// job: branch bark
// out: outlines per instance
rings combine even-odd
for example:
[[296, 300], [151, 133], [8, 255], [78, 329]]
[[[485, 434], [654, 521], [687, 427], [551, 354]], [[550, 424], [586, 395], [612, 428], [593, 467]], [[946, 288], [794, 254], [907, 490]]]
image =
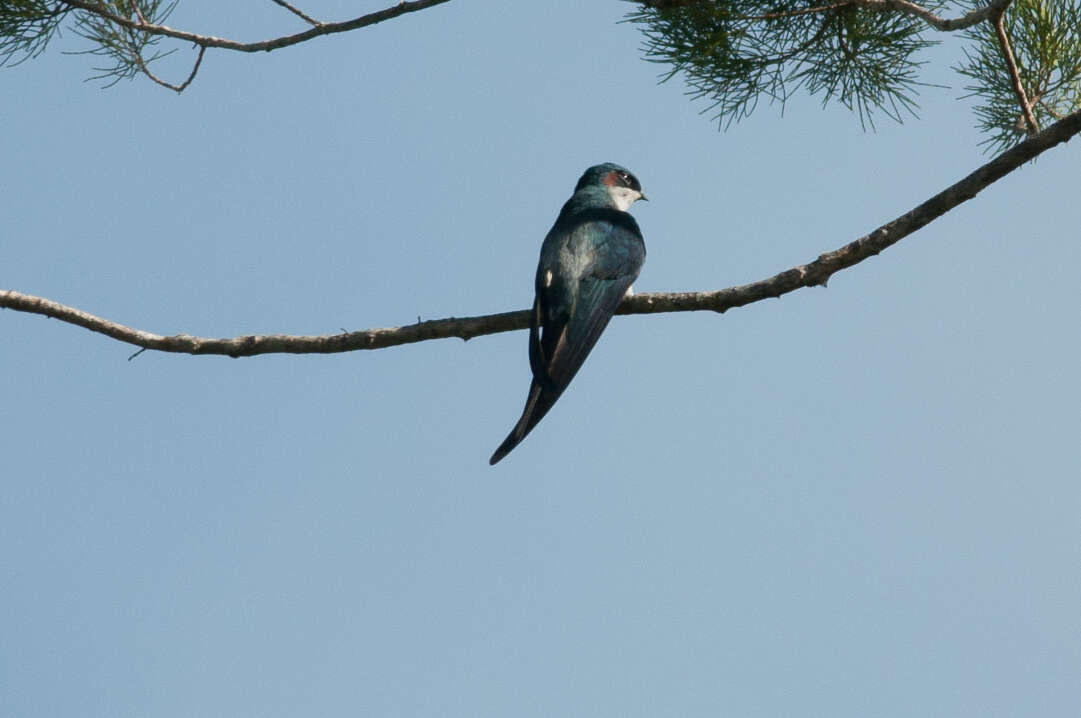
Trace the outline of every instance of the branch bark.
[[275, 3], [291, 12], [312, 26], [320, 26], [322, 23], [305, 13], [285, 0], [271, 0]]
[[160, 78], [150, 70], [148, 65], [137, 48], [132, 45], [131, 56], [137, 65], [140, 71], [156, 84], [181, 94], [192, 82], [196, 77], [206, 51], [206, 47], [200, 47], [197, 54], [196, 59], [186, 80], [179, 84], [174, 84]]
[[317, 24], [305, 31], [264, 41], [247, 43], [175, 29], [170, 27], [131, 19], [114, 13], [101, 3], [90, 0], [61, 0], [71, 8], [89, 12], [127, 29], [189, 41], [203, 48], [220, 48], [243, 52], [253, 52], [270, 51], [297, 44], [319, 36], [351, 31], [444, 3], [450, 0], [415, 0], [399, 3], [391, 7], [342, 22]]
[[992, 15], [989, 21], [993, 25], [1011, 81], [1014, 92], [1017, 96], [1029, 133], [1035, 133], [1040, 129], [1020, 77], [1020, 72], [1013, 53], [1004, 24], [1005, 7]]
[[[715, 291], [670, 293], [645, 293], [623, 299], [618, 314], [642, 314], [683, 311], [724, 311], [812, 286], [824, 286], [833, 274], [879, 253], [979, 193], [983, 189], [1049, 149], [1081, 133], [1081, 111], [1068, 116], [1002, 154], [913, 209], [839, 249], [821, 255], [815, 260], [753, 283]], [[274, 353], [330, 353], [381, 348], [441, 338], [470, 338], [527, 328], [529, 312], [525, 310], [483, 316], [432, 320], [400, 327], [366, 330], [321, 336], [255, 335], [216, 339], [185, 335], [163, 336], [125, 326], [57, 302], [11, 290], [0, 290], [0, 306], [58, 319], [145, 349], [197, 355], [211, 354], [238, 357]]]
[[856, 0], [856, 4], [878, 9], [896, 10], [922, 19], [937, 30], [944, 31], [955, 31], [973, 26], [989, 18], [996, 12], [1001, 13], [1013, 0], [995, 0], [958, 18], [948, 19], [941, 18], [925, 8], [908, 0]]

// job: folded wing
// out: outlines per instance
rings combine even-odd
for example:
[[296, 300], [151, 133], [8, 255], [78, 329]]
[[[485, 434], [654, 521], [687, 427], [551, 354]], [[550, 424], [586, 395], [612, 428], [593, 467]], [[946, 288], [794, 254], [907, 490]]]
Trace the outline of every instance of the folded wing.
[[[537, 275], [537, 292], [531, 316], [530, 337], [530, 360], [533, 376], [527, 401], [520, 420], [491, 458], [490, 463], [496, 463], [518, 444], [550, 409], [579, 370], [618, 307], [623, 297], [638, 275], [645, 257], [644, 245], [636, 223], [628, 214], [611, 210], [601, 210], [584, 217], [570, 230], [556, 237], [554, 251], [543, 252]], [[545, 244], [554, 240], [551, 234]]]

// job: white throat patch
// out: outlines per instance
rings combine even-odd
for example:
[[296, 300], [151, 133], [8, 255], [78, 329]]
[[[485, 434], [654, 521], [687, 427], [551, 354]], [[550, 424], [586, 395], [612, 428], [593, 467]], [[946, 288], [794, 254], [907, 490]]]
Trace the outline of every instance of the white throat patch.
[[628, 187], [611, 185], [607, 187], [608, 194], [616, 208], [621, 211], [627, 211], [633, 203], [642, 197], [641, 192]]

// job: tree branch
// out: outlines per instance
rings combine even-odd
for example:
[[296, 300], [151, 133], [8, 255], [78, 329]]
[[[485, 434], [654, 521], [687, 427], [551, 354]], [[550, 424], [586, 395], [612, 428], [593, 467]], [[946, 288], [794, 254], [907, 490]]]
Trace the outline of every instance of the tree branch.
[[1019, 101], [1025, 121], [1028, 125], [1028, 133], [1035, 133], [1039, 131], [1039, 126], [1035, 118], [1020, 77], [1019, 71], [1004, 25], [1005, 7], [993, 14], [990, 21], [993, 26], [1010, 76], [1013, 89]]
[[205, 47], [200, 47], [191, 71], [187, 79], [180, 84], [174, 84], [160, 78], [153, 73], [137, 48], [131, 47], [130, 53], [141, 72], [158, 85], [172, 90], [178, 93], [182, 93], [191, 83], [194, 79], [201, 65], [206, 49]]
[[974, 10], [958, 18], [950, 19], [941, 18], [925, 8], [908, 0], [856, 0], [856, 4], [871, 8], [876, 8], [894, 10], [920, 18], [936, 29], [942, 31], [954, 31], [973, 26], [989, 18], [996, 12], [1002, 12], [1013, 0], [994, 0], [983, 7]]
[[[757, 282], [711, 292], [647, 293], [624, 298], [618, 314], [633, 314], [707, 310], [719, 312], [786, 294], [802, 287], [823, 286], [833, 274], [877, 254], [971, 198], [985, 188], [1047, 150], [1081, 133], [1081, 112], [1076, 112], [1023, 141], [910, 211], [835, 251], [824, 253], [810, 263], [798, 266]], [[272, 353], [329, 353], [382, 348], [433, 339], [457, 337], [466, 340], [474, 337], [527, 328], [529, 315], [528, 309], [485, 316], [432, 320], [400, 327], [357, 331], [323, 336], [255, 335], [218, 339], [182, 335], [163, 336], [127, 327], [63, 304], [11, 290], [0, 290], [0, 307], [52, 317], [145, 349], [178, 353], [225, 355], [235, 357]]]
[[[856, 6], [885, 11], [892, 10], [917, 17], [923, 20], [929, 25], [940, 31], [954, 31], [970, 27], [989, 19], [994, 13], [1003, 11], [1013, 0], [994, 0], [985, 6], [974, 10], [958, 18], [944, 19], [919, 4], [906, 0], [839, 0], [841, 1], [821, 6], [787, 11], [781, 11], [760, 16], [739, 16], [740, 19], [755, 20], [765, 20], [821, 12], [825, 12], [848, 6]], [[702, 0], [637, 0], [641, 4], [663, 10], [681, 7], [688, 7], [698, 4]]]
[[316, 27], [320, 26], [322, 23], [318, 21], [284, 0], [272, 0], [272, 1], [296, 15], [309, 24]]
[[444, 3], [450, 0], [416, 0], [401, 2], [391, 7], [346, 21], [334, 23], [321, 23], [302, 32], [258, 42], [246, 43], [174, 29], [167, 26], [134, 20], [114, 13], [101, 3], [88, 0], [61, 0], [66, 6], [92, 13], [115, 24], [129, 29], [191, 42], [204, 48], [220, 48], [243, 52], [253, 52], [270, 51], [297, 44], [319, 36], [351, 31]]

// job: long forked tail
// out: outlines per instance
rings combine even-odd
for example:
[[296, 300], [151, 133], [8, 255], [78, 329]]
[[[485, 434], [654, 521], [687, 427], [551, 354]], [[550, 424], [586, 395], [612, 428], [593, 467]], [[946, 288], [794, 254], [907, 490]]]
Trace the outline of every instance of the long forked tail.
[[516, 425], [490, 458], [490, 465], [496, 464], [515, 448], [546, 414], [558, 398], [561, 392], [550, 389], [545, 389], [535, 378], [531, 384], [525, 407], [521, 417]]

